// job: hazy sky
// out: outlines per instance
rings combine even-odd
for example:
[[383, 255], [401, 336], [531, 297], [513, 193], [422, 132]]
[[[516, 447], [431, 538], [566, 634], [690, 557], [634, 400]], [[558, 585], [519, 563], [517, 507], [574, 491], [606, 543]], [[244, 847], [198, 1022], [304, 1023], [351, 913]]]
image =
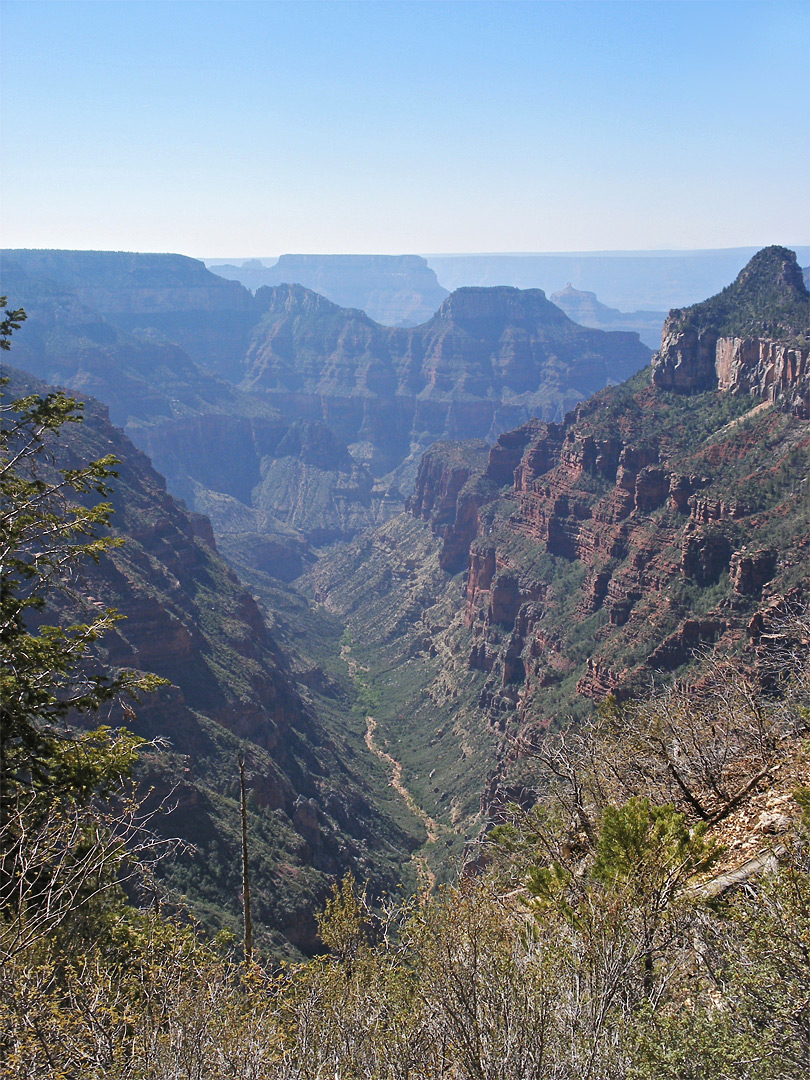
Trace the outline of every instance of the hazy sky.
[[290, 252], [472, 252], [714, 247], [810, 242], [810, 5], [778, 2], [478, 2], [200, 2], [3, 0], [2, 33], [2, 244], [13, 246], [177, 251], [196, 256], [264, 256]]

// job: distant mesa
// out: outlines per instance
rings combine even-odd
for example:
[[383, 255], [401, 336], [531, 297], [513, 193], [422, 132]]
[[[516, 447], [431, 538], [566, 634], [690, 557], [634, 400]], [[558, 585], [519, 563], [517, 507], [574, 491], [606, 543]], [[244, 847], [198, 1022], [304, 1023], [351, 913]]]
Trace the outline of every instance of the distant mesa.
[[221, 365], [225, 357], [246, 347], [247, 333], [253, 321], [253, 298], [247, 289], [210, 272], [201, 261], [183, 255], [100, 251], [76, 251], [49, 249], [6, 249], [1, 252], [4, 288], [11, 294], [12, 279], [24, 273], [30, 281], [48, 279], [51, 290], [55, 284], [70, 292], [81, 304], [99, 314], [124, 331], [149, 331], [153, 339], [177, 343], [197, 362]]
[[601, 303], [594, 292], [576, 289], [569, 282], [564, 289], [550, 295], [550, 300], [564, 311], [569, 318], [581, 325], [604, 330], [620, 330], [638, 333], [641, 340], [649, 347], [655, 349], [660, 345], [661, 331], [667, 313], [663, 311], [643, 311], [623, 312]]
[[361, 311], [342, 308], [299, 286], [282, 285], [256, 293], [265, 314], [256, 328], [243, 365], [242, 390], [258, 393], [289, 417], [324, 419], [348, 445], [363, 442], [374, 446], [374, 460], [366, 459], [378, 475], [398, 466], [409, 454], [418, 454], [437, 439], [497, 438], [498, 433], [535, 415], [553, 421], [597, 389], [626, 378], [648, 362], [649, 352], [634, 333], [608, 333], [576, 325], [539, 290], [520, 290], [510, 287], [460, 289], [447, 297], [431, 320], [413, 328], [389, 328], [376, 324]]
[[255, 292], [259, 287], [286, 284], [300, 284], [326, 297], [342, 307], [360, 309], [376, 322], [386, 326], [413, 326], [425, 321], [433, 315], [449, 292], [439, 284], [435, 273], [420, 255], [305, 255], [285, 254], [271, 265], [264, 265], [261, 259], [244, 260], [240, 266], [231, 264], [211, 266], [212, 271], [220, 276], [238, 281]]

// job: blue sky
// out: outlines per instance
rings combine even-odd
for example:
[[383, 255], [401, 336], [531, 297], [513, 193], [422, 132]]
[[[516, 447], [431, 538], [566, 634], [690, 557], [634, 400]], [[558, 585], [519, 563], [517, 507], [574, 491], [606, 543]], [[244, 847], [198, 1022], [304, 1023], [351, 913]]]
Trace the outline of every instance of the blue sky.
[[278, 255], [283, 252], [484, 252], [716, 247], [810, 242], [810, 5], [789, 3], [703, 2], [423, 2], [198, 2], [5, 0], [2, 5], [2, 217], [4, 245], [171, 251], [209, 257]]

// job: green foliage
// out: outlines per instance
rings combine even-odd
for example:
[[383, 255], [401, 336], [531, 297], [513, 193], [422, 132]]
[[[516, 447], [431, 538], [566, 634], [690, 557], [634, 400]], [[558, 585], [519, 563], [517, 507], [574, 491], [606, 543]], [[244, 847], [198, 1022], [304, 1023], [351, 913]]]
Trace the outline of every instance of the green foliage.
[[801, 823], [804, 830], [807, 834], [810, 834], [810, 788], [806, 787], [801, 787], [794, 792], [794, 799], [799, 806], [801, 811]]
[[7, 296], [0, 296], [0, 313], [2, 313], [2, 318], [0, 318], [0, 350], [6, 351], [10, 350], [10, 338], [14, 330], [20, 329], [22, 323], [27, 317], [26, 312], [22, 308], [14, 310], [7, 310]]
[[[118, 617], [112, 609], [95, 614], [90, 621], [63, 626], [41, 625], [40, 618], [54, 590], [70, 591], [79, 563], [121, 542], [97, 531], [107, 528], [112, 507], [105, 501], [87, 501], [86, 496], [107, 496], [116, 460], [109, 455], [79, 468], [55, 469], [49, 446], [64, 424], [81, 422], [81, 405], [60, 393], [7, 400], [2, 388], [9, 380], [0, 379], [0, 816], [26, 791], [73, 792], [73, 782], [84, 783], [74, 771], [78, 761], [65, 736], [65, 718], [77, 712], [93, 712], [125, 691], [148, 690], [159, 681], [132, 674], [94, 670], [85, 660], [94, 644]], [[15, 311], [6, 317], [3, 330], [5, 346], [10, 328], [18, 325], [24, 314]]]
[[318, 930], [321, 940], [333, 955], [343, 958], [357, 953], [364, 941], [369, 921], [367, 906], [363, 898], [357, 895], [354, 877], [350, 874], [346, 874], [340, 883], [336, 883], [322, 913], [317, 916]]
[[647, 798], [633, 798], [621, 807], [609, 806], [605, 809], [593, 867], [594, 878], [608, 885], [622, 885], [638, 896], [648, 891], [669, 893], [686, 878], [708, 869], [719, 856], [717, 846], [705, 839], [707, 825], [704, 821], [689, 829], [684, 815], [670, 806], [652, 806]]
[[[109, 455], [82, 467], [57, 469], [51, 457], [51, 444], [65, 424], [81, 422], [81, 406], [61, 393], [6, 398], [7, 379], [0, 379], [0, 903], [0, 955], [11, 956], [25, 950], [62, 924], [78, 908], [114, 887], [133, 852], [144, 856], [152, 844], [139, 803], [123, 790], [143, 740], [105, 726], [77, 734], [69, 724], [76, 714], [92, 712], [121, 694], [149, 689], [160, 680], [100, 669], [93, 656], [93, 645], [118, 617], [111, 609], [94, 614], [91, 621], [64, 626], [42, 625], [45, 609], [58, 593], [72, 595], [79, 564], [119, 542], [97, 531], [106, 528], [112, 508], [104, 499], [117, 461]], [[25, 317], [22, 310], [6, 313], [0, 328], [2, 346]]]
[[[553, 796], [524, 818], [514, 806], [512, 820], [494, 830], [490, 871], [424, 898], [389, 903], [373, 911], [351, 876], [336, 883], [318, 923], [328, 954], [272, 971], [238, 963], [189, 927], [158, 913], [143, 916], [121, 906], [90, 923], [65, 926], [0, 969], [0, 1050], [9, 1076], [85, 1075], [89, 1080], [189, 1076], [314, 1080], [335, 1076], [363, 1080], [583, 1080], [697, 1080], [702, 1077], [765, 1080], [805, 1076], [809, 1047], [806, 1003], [810, 989], [810, 878], [804, 845], [789, 839], [784, 867], [717, 905], [695, 889], [718, 855], [703, 826], [691, 827], [686, 814], [642, 796], [603, 806], [593, 818], [591, 843]], [[606, 707], [602, 723], [626, 723], [626, 708]], [[613, 767], [597, 763], [592, 793]], [[796, 799], [805, 810], [810, 798], [801, 790]], [[579, 760], [580, 778], [591, 767]]]

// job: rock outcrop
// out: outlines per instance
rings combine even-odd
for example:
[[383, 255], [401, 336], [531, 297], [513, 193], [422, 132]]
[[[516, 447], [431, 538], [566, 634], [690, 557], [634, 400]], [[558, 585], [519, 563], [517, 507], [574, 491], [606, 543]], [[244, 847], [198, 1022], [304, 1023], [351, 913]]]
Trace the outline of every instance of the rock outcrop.
[[776, 402], [803, 418], [810, 416], [810, 298], [793, 252], [777, 247], [762, 250], [742, 271], [735, 282], [718, 295], [689, 309], [671, 311], [664, 325], [661, 348], [652, 361], [654, 386], [679, 392], [693, 393], [716, 388], [727, 393], [751, 395], [765, 401]]
[[726, 392], [747, 394], [767, 401], [778, 402], [804, 419], [810, 418], [810, 346], [801, 347], [759, 338], [719, 338], [716, 345], [715, 362], [718, 389]]
[[712, 330], [681, 330], [678, 315], [670, 314], [664, 324], [661, 348], [653, 357], [653, 382], [657, 387], [684, 393], [698, 392], [717, 388], [716, 354], [718, 335]]
[[429, 523], [433, 533], [443, 541], [439, 562], [442, 569], [453, 572], [463, 568], [467, 562], [470, 545], [477, 534], [480, 524], [478, 508], [488, 498], [476, 482], [483, 476], [488, 456], [488, 446], [480, 440], [466, 443], [438, 443], [422, 456], [413, 494], [406, 502], [406, 510], [416, 517]]
[[[492, 449], [485, 479], [494, 487], [505, 485], [495, 509], [479, 506], [480, 534], [472, 546], [466, 585], [466, 621], [472, 632], [470, 666], [490, 673], [485, 698], [497, 724], [505, 708], [525, 717], [543, 712], [543, 698], [585, 662], [575, 688], [582, 697], [633, 693], [642, 671], [676, 671], [707, 645], [745, 640], [754, 604], [792, 586], [806, 540], [806, 485], [797, 481], [810, 456], [808, 349], [801, 339], [810, 306], [792, 254], [782, 249], [765, 249], [720, 296], [685, 312], [671, 312], [652, 370], [652, 386], [639, 377], [624, 388], [606, 390], [556, 424], [533, 422], [502, 436]], [[725, 335], [727, 329], [782, 329], [790, 340]], [[772, 527], [782, 538], [779, 548], [761, 545]], [[753, 397], [761, 403], [752, 410], [745, 399]]]
[[688, 393], [717, 388], [725, 392], [750, 395], [764, 401], [777, 402], [806, 420], [810, 415], [810, 346], [789, 345], [783, 342], [759, 338], [717, 337], [711, 329], [701, 332], [677, 330], [677, 321], [670, 318], [665, 326], [661, 351], [653, 358], [653, 380], [657, 387]]

